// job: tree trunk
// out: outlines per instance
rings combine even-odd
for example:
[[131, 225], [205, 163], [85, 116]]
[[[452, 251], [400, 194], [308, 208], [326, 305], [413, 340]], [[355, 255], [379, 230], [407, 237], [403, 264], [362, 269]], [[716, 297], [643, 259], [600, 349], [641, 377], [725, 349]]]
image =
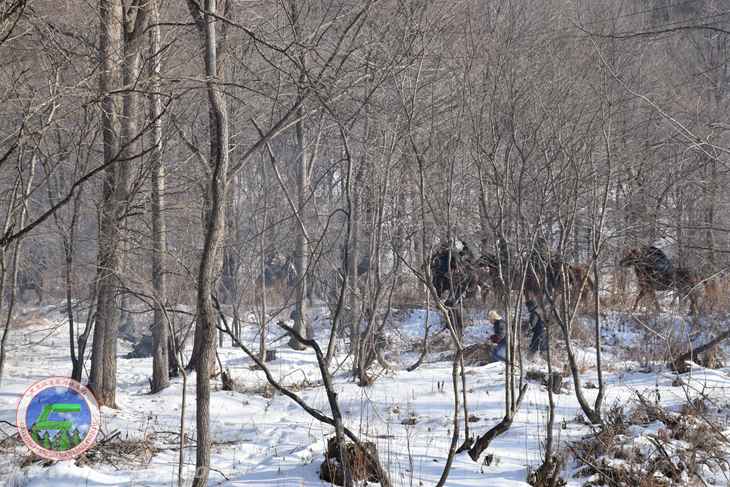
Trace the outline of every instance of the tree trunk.
[[202, 26], [204, 39], [206, 83], [208, 96], [210, 122], [215, 129], [211, 134], [211, 171], [206, 198], [205, 237], [203, 251], [198, 276], [196, 341], [201, 352], [197, 359], [196, 368], [196, 425], [197, 429], [196, 470], [193, 487], [204, 487], [207, 483], [209, 474], [211, 446], [209, 425], [210, 415], [210, 376], [216, 332], [217, 318], [212, 299], [214, 279], [221, 267], [217, 254], [225, 233], [225, 207], [228, 182], [227, 176], [229, 159], [228, 140], [228, 118], [225, 100], [216, 82], [218, 78], [217, 59], [217, 41], [216, 22], [209, 12], [215, 15], [216, 9], [216, 0], [206, 0]]
[[[10, 280], [11, 292], [6, 315], [2, 336], [0, 339], [0, 386], [3, 378], [6, 356], [5, 352], [14, 305], [16, 300], [17, 292], [18, 258], [21, 249], [22, 237], [15, 241], [12, 257]], [[30, 196], [34, 178], [37, 158], [35, 154], [31, 157], [31, 161], [26, 184], [22, 186], [22, 178], [19, 178], [17, 183], [21, 190], [22, 203], [19, 218], [19, 227], [23, 227], [26, 219], [30, 202]], [[5, 250], [3, 247], [0, 251], [0, 272], [0, 302], [4, 299], [4, 288], [6, 271], [5, 266]], [[9, 203], [11, 208], [16, 201], [15, 197], [18, 193], [14, 193]], [[5, 223], [6, 227], [11, 218], [9, 212]]]
[[72, 364], [72, 379], [80, 382], [81, 380], [83, 361], [83, 355], [77, 353], [76, 342], [74, 313], [73, 310], [73, 282], [72, 278], [75, 229], [78, 213], [79, 192], [76, 196], [74, 202], [74, 208], [68, 234], [64, 234], [59, 224], [59, 229], [62, 233], [61, 245], [64, 255], [64, 277], [67, 320], [68, 318], [69, 344], [70, 356]]
[[90, 302], [86, 318], [84, 331], [76, 338], [77, 346], [77, 361], [74, 365], [72, 373], [72, 378], [80, 382], [81, 382], [85, 356], [85, 352], [88, 341], [88, 339], [94, 325], [95, 315], [95, 305], [97, 298], [97, 293], [94, 285], [94, 291], [91, 297], [89, 298]]
[[[138, 93], [130, 91], [123, 96], [123, 114], [121, 126], [121, 141], [120, 156], [124, 162], [115, 165], [118, 169], [114, 192], [107, 222], [107, 231], [98, 240], [105, 243], [104, 249], [106, 266], [102, 266], [102, 270], [107, 272], [102, 289], [104, 295], [103, 302], [100, 294], [99, 314], [105, 320], [104, 329], [102, 371], [101, 404], [116, 408], [117, 341], [121, 314], [125, 313], [124, 306], [120, 312], [115, 296], [119, 294], [120, 275], [124, 266], [124, 259], [127, 248], [124, 227], [124, 216], [129, 198], [130, 166], [137, 144], [132, 142], [137, 133]], [[125, 61], [122, 66], [124, 87], [132, 85], [138, 77], [139, 69], [139, 55], [127, 48]], [[102, 313], [102, 301], [104, 305], [104, 312]]]
[[600, 411], [594, 410], [589, 404], [583, 393], [582, 385], [582, 381], [573, 348], [568, 325], [563, 319], [558, 316], [558, 311], [553, 308], [553, 316], [557, 319], [563, 335], [568, 363], [573, 380], [576, 398], [581, 408], [589, 421], [593, 424], [601, 424], [602, 420], [600, 415]]
[[[309, 245], [306, 237], [301, 231], [297, 232], [294, 262], [298, 280], [296, 299], [296, 313], [294, 323], [294, 330], [305, 338], [311, 338], [307, 330], [306, 318], [307, 312], [307, 274]], [[308, 177], [308, 163], [306, 155], [306, 145], [304, 129], [302, 118], [304, 114], [301, 108], [296, 115], [300, 118], [296, 124], [297, 158], [297, 180], [298, 212], [304, 222], [306, 219], [306, 202], [309, 190]], [[298, 350], [306, 349], [302, 344], [292, 337], [289, 341], [289, 347]]]
[[[309, 250], [309, 243], [304, 231], [297, 231], [294, 260], [298, 281], [295, 306], [296, 312], [294, 323], [294, 330], [305, 338], [311, 338], [306, 321], [307, 309], [307, 277]], [[306, 202], [309, 196], [309, 161], [307, 155], [307, 143], [304, 123], [305, 113], [304, 107], [301, 103], [296, 113], [297, 119], [295, 127], [297, 186], [297, 210], [303, 224], [307, 223]], [[303, 7], [293, 0], [290, 0], [289, 5], [291, 18], [290, 20], [295, 40], [299, 42], [301, 37], [300, 12]], [[307, 81], [306, 72], [306, 56], [301, 50], [298, 55], [300, 63], [299, 82], [301, 88]], [[306, 348], [292, 336], [289, 341], [289, 345], [292, 349], [301, 350]]]
[[[351, 353], [354, 357], [353, 364], [353, 376], [360, 377], [359, 367], [361, 347], [361, 328], [362, 318], [360, 298], [361, 294], [360, 277], [358, 271], [360, 259], [360, 227], [363, 191], [363, 182], [365, 175], [365, 170], [368, 161], [367, 142], [369, 136], [370, 102], [368, 101], [364, 108], [363, 135], [364, 146], [362, 152], [362, 159], [357, 166], [354, 182], [352, 180], [353, 170], [352, 166], [355, 162], [354, 154], [349, 154], [348, 185], [350, 208], [350, 230], [347, 243], [349, 260], [347, 268], [349, 273], [348, 299], [349, 309], [348, 317], [350, 332]], [[364, 88], [366, 96], [370, 88], [370, 83], [366, 82]], [[369, 268], [371, 255], [367, 255]], [[366, 73], [368, 70], [368, 62], [366, 62]]]
[[709, 273], [716, 272], [717, 259], [716, 256], [716, 242], [714, 229], [716, 217], [716, 198], [718, 183], [718, 178], [717, 161], [714, 159], [708, 162], [710, 172], [708, 180], [708, 187], [706, 196], [705, 221], [706, 228], [705, 241], [705, 246], [707, 250], [708, 269], [704, 269]]
[[151, 154], [151, 178], [152, 244], [152, 281], [156, 298], [152, 328], [153, 346], [153, 361], [152, 392], [155, 393], [169, 386], [168, 327], [165, 319], [166, 293], [166, 283], [164, 263], [164, 257], [167, 251], [166, 244], [166, 229], [163, 211], [164, 205], [165, 178], [162, 157], [162, 102], [160, 94], [161, 48], [158, 20], [159, 14], [157, 2], [152, 0], [152, 29], [150, 33], [151, 62], [150, 71], [152, 93], [150, 97], [153, 129], [153, 150]]
[[104, 154], [104, 163], [109, 165], [105, 170], [98, 240], [97, 275], [97, 284], [98, 294], [96, 322], [94, 328], [89, 386], [94, 392], [100, 405], [112, 406], [114, 398], [110, 398], [104, 395], [105, 346], [107, 330], [116, 325], [117, 319], [114, 298], [114, 275], [119, 269], [119, 256], [116, 248], [121, 236], [118, 219], [121, 212], [122, 203], [126, 197], [124, 183], [127, 169], [125, 164], [109, 164], [117, 156], [120, 146], [119, 114], [120, 110], [120, 95], [111, 93], [121, 85], [120, 67], [122, 63], [122, 5], [120, 0], [100, 0], [100, 54], [102, 62], [102, 70], [100, 74], [100, 90], [102, 94], [102, 119]]
[[[111, 162], [119, 156], [122, 162], [109, 165], [105, 172], [102, 211], [98, 242], [98, 293], [97, 316], [92, 353], [92, 368], [89, 385], [93, 389], [100, 404], [115, 407], [117, 359], [116, 355], [119, 323], [119, 309], [116, 302], [119, 276], [123, 261], [123, 221], [129, 196], [130, 165], [137, 156], [138, 136], [139, 94], [133, 88], [139, 77], [142, 33], [145, 29], [148, 5], [125, 12], [123, 3], [119, 0], [100, 0], [101, 24], [100, 45], [103, 69], [100, 79], [100, 87], [102, 95], [105, 162]], [[130, 88], [122, 95], [121, 120], [118, 96], [110, 93], [119, 88], [120, 67], [123, 86]]]
[[598, 270], [599, 263], [598, 260], [598, 249], [595, 247], [593, 258], [593, 278], [594, 282], [593, 287], [593, 297], [595, 329], [596, 362], [598, 386], [598, 392], [594, 404], [594, 410], [600, 419], [605, 389], [603, 374], [602, 346], [601, 339], [601, 333], [600, 298], [599, 294], [600, 284], [600, 274]]
[[[345, 227], [345, 252], [342, 261], [343, 268], [342, 277], [342, 282], [337, 296], [337, 300], [332, 318], [332, 323], [326, 357], [325, 360], [328, 368], [337, 352], [337, 341], [341, 334], [342, 326], [341, 324], [343, 312], [346, 308], [348, 289], [351, 284], [351, 267], [350, 269], [351, 258], [349, 253], [352, 236], [352, 219], [353, 215], [352, 211], [353, 207], [352, 200], [352, 167], [353, 159], [349, 147], [347, 136], [341, 126], [340, 130], [344, 145], [344, 156], [346, 163], [346, 170], [343, 187], [343, 192], [345, 199], [346, 216]], [[345, 311], [345, 315], [349, 314]]]
[[[265, 164], [262, 159], [261, 169], [264, 206], [263, 219], [261, 229], [262, 227], [259, 243], [261, 256], [260, 260], [261, 298], [261, 307], [260, 311], [261, 315], [259, 346], [259, 359], [265, 362], [267, 349], [266, 345], [267, 323], [267, 290], [265, 273], [266, 271], [266, 238], [268, 234], [266, 230], [268, 222], [268, 193], [265, 186], [266, 175]], [[240, 340], [240, 334], [236, 328], [236, 338]], [[236, 320], [236, 327], [240, 326], [238, 318]]]
[[350, 214], [351, 226], [348, 244], [348, 256], [349, 260], [347, 268], [349, 273], [348, 280], [349, 285], [348, 300], [349, 307], [348, 320], [350, 324], [350, 336], [351, 348], [350, 352], [353, 356], [354, 376], [359, 376], [358, 366], [359, 361], [361, 326], [360, 288], [359, 278], [357, 269], [360, 257], [359, 248], [360, 231], [361, 195], [360, 190], [363, 178], [364, 166], [364, 160], [359, 165], [356, 174], [354, 183], [351, 188], [351, 205]]
[[546, 424], [545, 455], [545, 462], [551, 462], [554, 452], [554, 434], [553, 434], [555, 415], [555, 408], [554, 393], [552, 381], [553, 373], [551, 350], [552, 344], [552, 327], [544, 325], [544, 331], [546, 339], [546, 357], [548, 376], [549, 380], [547, 389], [548, 395], [548, 415]]
[[483, 435], [479, 437], [469, 451], [469, 454], [473, 461], [477, 461], [479, 457], [489, 446], [494, 439], [509, 430], [513, 422], [514, 416], [519, 408], [527, 388], [527, 384], [524, 384], [520, 390], [515, 402], [513, 411], [505, 416], [500, 422]]
[[65, 258], [65, 266], [64, 273], [66, 293], [66, 310], [69, 323], [69, 335], [72, 364], [72, 379], [80, 382], [82, 378], [86, 340], [90, 329], [88, 321], [83, 333], [77, 337], [75, 335], [75, 328], [73, 306], [73, 284], [72, 275], [75, 238], [81, 199], [81, 191], [74, 198], [72, 218], [70, 223], [67, 237], [64, 237], [63, 246]]
[[72, 364], [72, 380], [81, 381], [83, 361], [83, 356], [77, 354], [76, 343], [72, 297], [72, 273], [73, 253], [71, 241], [64, 243], [65, 263], [64, 274], [66, 294], [66, 309], [69, 326], [69, 341], [70, 353]]
[[17, 239], [13, 247], [8, 284], [10, 288], [9, 300], [5, 317], [2, 336], [0, 339], [0, 386], [2, 384], [6, 359], [6, 344], [9, 333], [9, 329], [17, 297], [18, 256], [21, 248], [22, 239]]

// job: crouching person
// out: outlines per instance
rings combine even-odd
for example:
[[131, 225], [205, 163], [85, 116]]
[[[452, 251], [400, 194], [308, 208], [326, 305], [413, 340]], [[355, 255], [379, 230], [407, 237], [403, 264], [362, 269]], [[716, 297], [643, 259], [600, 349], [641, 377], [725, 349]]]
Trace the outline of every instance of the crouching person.
[[493, 329], [493, 333], [490, 338], [490, 341], [495, 344], [495, 346], [490, 357], [492, 362], [501, 361], [506, 361], [506, 325], [501, 316], [496, 310], [491, 310], [488, 315], [488, 319], [492, 323]]

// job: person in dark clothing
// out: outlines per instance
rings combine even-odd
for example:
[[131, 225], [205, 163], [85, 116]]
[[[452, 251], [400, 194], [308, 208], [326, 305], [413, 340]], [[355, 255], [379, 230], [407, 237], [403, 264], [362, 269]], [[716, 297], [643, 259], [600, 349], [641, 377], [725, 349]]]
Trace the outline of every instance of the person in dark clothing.
[[654, 246], [649, 246], [646, 252], [647, 260], [653, 264], [653, 270], [657, 272], [666, 274], [671, 273], [672, 269], [672, 265], [671, 261], [662, 250]]
[[432, 283], [439, 297], [444, 299], [445, 307], [456, 307], [460, 302], [477, 288], [478, 280], [476, 269], [470, 249], [463, 243], [461, 252], [454, 246], [450, 246], [445, 243], [438, 247], [433, 255], [430, 266]]
[[473, 252], [466, 242], [462, 242], [462, 249], [459, 253], [462, 261], [468, 263], [472, 263], [476, 261], [476, 258]]
[[528, 336], [530, 336], [530, 342], [528, 350], [529, 354], [528, 359], [538, 352], [543, 352], [547, 350], [547, 339], [545, 329], [545, 325], [541, 317], [538, 312], [538, 308], [535, 302], [531, 300], [527, 300], [526, 305], [528, 312]]
[[439, 297], [441, 297], [444, 292], [448, 290], [450, 286], [449, 265], [449, 246], [441, 245], [434, 252], [430, 266], [432, 282]]
[[488, 318], [493, 326], [493, 335], [491, 335], [490, 340], [497, 345], [492, 352], [491, 359], [493, 361], [506, 361], [506, 325], [501, 316], [496, 310], [491, 310], [488, 315]]

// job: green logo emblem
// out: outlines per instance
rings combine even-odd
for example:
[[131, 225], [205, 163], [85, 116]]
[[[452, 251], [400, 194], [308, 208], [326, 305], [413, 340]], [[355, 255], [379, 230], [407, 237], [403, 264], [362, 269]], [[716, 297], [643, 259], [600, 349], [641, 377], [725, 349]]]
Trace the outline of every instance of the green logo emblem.
[[44, 458], [55, 460], [68, 460], [76, 457], [90, 448], [93, 444], [100, 425], [100, 413], [92, 392], [77, 382], [67, 378], [56, 377], [39, 381], [28, 388], [21, 398], [16, 415], [19, 433], [21, 438], [31, 451]]
[[[72, 421], [67, 419], [61, 420], [49, 420], [48, 418], [51, 413], [81, 413], [81, 405], [72, 403], [57, 403], [55, 404], [46, 404], [40, 414], [31, 428], [31, 435], [33, 439], [38, 445], [48, 449], [59, 451], [64, 451], [74, 447], [81, 443], [81, 439], [78, 430], [69, 433], [73, 426]], [[58, 431], [54, 437], [55, 441], [51, 440], [48, 434], [49, 431]]]

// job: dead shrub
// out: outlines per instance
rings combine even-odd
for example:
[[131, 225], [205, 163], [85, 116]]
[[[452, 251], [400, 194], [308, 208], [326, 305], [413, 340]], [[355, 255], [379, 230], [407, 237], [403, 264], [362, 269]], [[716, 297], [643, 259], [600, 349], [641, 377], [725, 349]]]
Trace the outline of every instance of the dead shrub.
[[568, 484], [560, 475], [565, 460], [561, 457], [551, 457], [553, 458], [546, 459], [538, 469], [528, 474], [527, 483], [534, 487], [562, 487]]
[[11, 454], [15, 452], [16, 446], [22, 445], [22, 443], [17, 432], [13, 434], [8, 435], [1, 431], [0, 432], [0, 453], [5, 454]]
[[[719, 428], [706, 416], [707, 409], [704, 401], [695, 401], [684, 406], [679, 413], [669, 411], [638, 394], [627, 412], [623, 406], [616, 404], [606, 411], [604, 426], [594, 434], [584, 438], [568, 447], [579, 465], [575, 476], [589, 478], [583, 485], [588, 486], [604, 486], [675, 487], [691, 485], [708, 485], [702, 475], [707, 470], [714, 472], [720, 470], [724, 471], [730, 466], [724, 457], [728, 442]], [[642, 431], [641, 428], [651, 426], [652, 431]], [[661, 426], [657, 427], [656, 422], [660, 422]]]
[[230, 379], [232, 387], [233, 388], [229, 390], [243, 394], [259, 395], [267, 399], [269, 399], [273, 397], [275, 390], [270, 384], [266, 383], [259, 384], [255, 385], [243, 385], [239, 383], [233, 379]]
[[130, 467], [139, 466], [145, 466], [149, 464], [152, 458], [160, 449], [155, 445], [156, 439], [155, 433], [150, 432], [146, 433], [140, 438], [126, 438], [122, 439], [119, 430], [108, 437], [99, 441], [90, 449], [81, 456], [76, 461], [78, 465], [91, 464], [105, 464], [117, 467], [121, 465]]
[[[371, 442], [362, 442], [363, 448], [357, 446], [351, 442], [346, 442], [345, 447], [347, 454], [347, 459], [353, 480], [358, 481], [379, 482], [379, 475], [377, 466], [372, 463], [368, 458], [368, 454], [374, 458], [377, 458], [378, 453], [376, 445]], [[344, 472], [342, 466], [342, 455], [336, 437], [330, 437], [327, 443], [327, 449], [325, 453], [325, 459], [320, 468], [320, 479], [340, 486], [344, 485]]]
[[592, 325], [588, 321], [581, 319], [576, 319], [573, 323], [570, 329], [570, 335], [574, 343], [581, 345], [592, 345], [595, 341], [595, 331]]

